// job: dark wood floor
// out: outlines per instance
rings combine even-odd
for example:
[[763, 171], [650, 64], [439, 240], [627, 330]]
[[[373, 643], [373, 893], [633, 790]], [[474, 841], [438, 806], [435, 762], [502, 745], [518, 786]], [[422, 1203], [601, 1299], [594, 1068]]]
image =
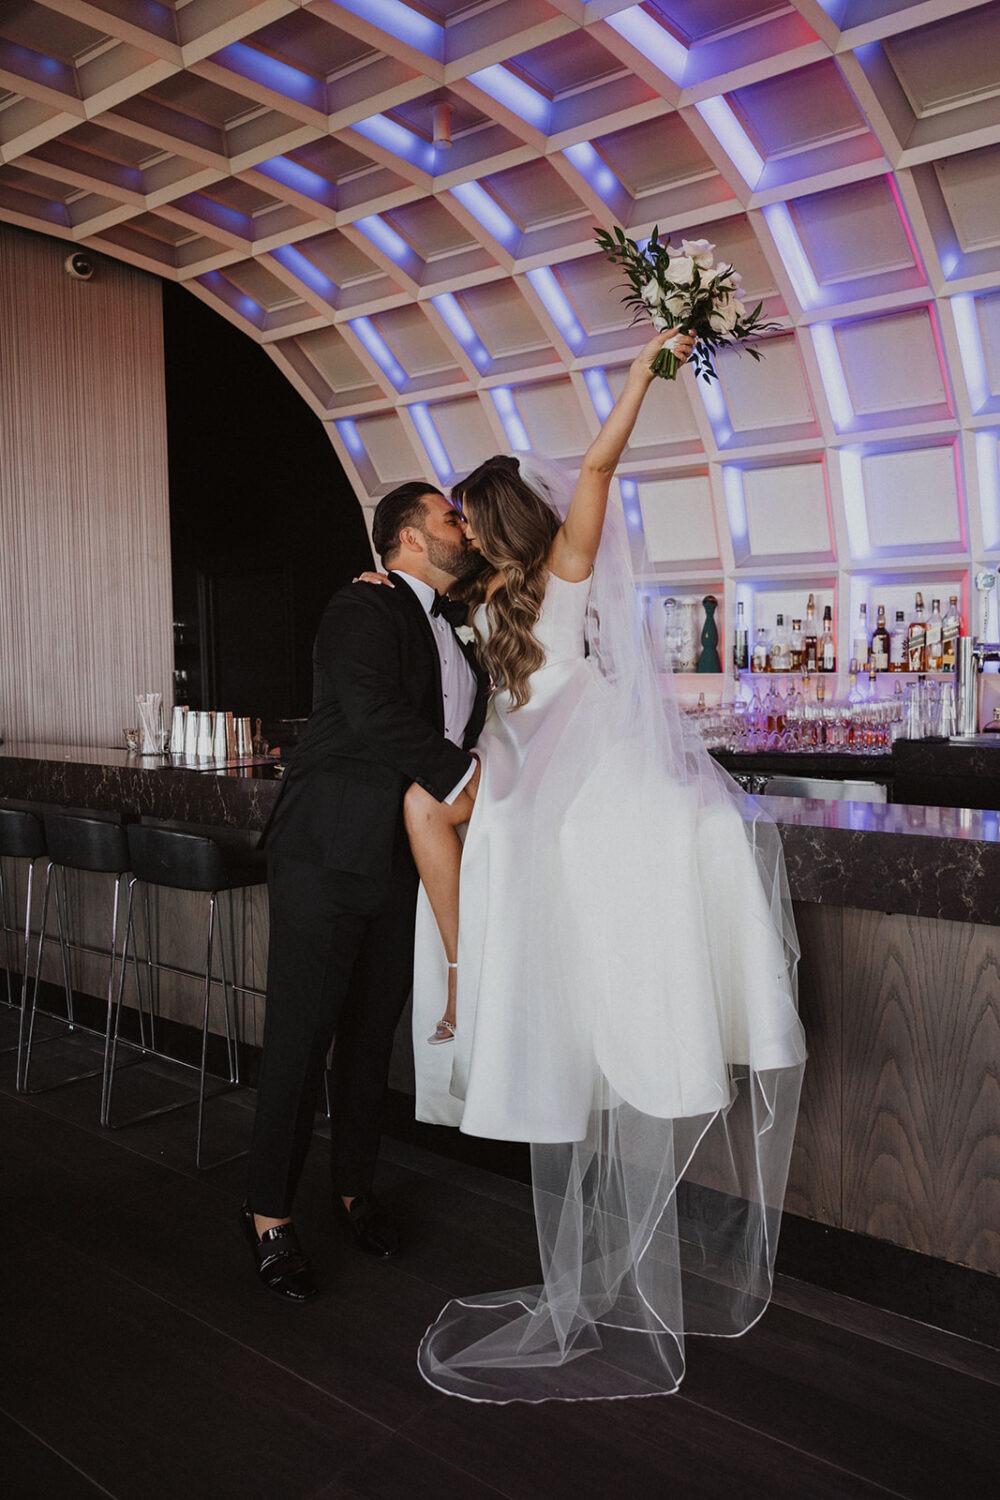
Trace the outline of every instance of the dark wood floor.
[[[924, 1500], [983, 1500], [999, 1492], [1000, 1352], [783, 1277], [765, 1320], [741, 1341], [691, 1341], [683, 1392], [671, 1398], [577, 1404], [477, 1406], [438, 1395], [417, 1374], [414, 1351], [424, 1329], [451, 1294], [522, 1284], [534, 1263], [529, 1194], [520, 1184], [387, 1140], [379, 1187], [405, 1224], [408, 1245], [398, 1259], [378, 1264], [359, 1254], [331, 1214], [322, 1141], [313, 1150], [297, 1211], [298, 1226], [324, 1284], [323, 1297], [305, 1308], [286, 1307], [259, 1287], [237, 1225], [243, 1162], [195, 1174], [190, 1110], [108, 1134], [97, 1127], [97, 1080], [24, 1099], [13, 1093], [13, 1053], [0, 1054], [0, 1158], [6, 1226], [0, 1263], [0, 1492], [9, 1500], [196, 1500], [200, 1497], [281, 1500], [600, 1500], [627, 1495], [633, 1500], [824, 1500], [895, 1496]], [[211, 1105], [209, 1147], [223, 1154], [246, 1145], [252, 1098], [231, 1095]], [[128, 1093], [177, 1087], [142, 1068], [123, 1074], [122, 1106]], [[63, 1059], [63, 1043], [39, 1050], [38, 1082]], [[10, 1013], [0, 1011], [0, 1047], [13, 1040]]]

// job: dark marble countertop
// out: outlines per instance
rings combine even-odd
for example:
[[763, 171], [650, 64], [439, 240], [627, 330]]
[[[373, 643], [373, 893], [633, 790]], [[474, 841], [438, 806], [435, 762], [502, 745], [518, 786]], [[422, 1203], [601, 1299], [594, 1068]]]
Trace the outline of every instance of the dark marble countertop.
[[259, 832], [265, 827], [280, 785], [277, 763], [268, 760], [226, 768], [209, 761], [184, 763], [167, 756], [143, 757], [119, 748], [85, 747], [32, 743], [7, 743], [0, 747], [0, 796], [6, 800], [116, 812], [148, 818]]
[[[1000, 925], [1000, 813], [959, 808], [776, 797], [753, 798], [780, 827], [792, 896], [798, 901], [995, 925]], [[222, 769], [201, 762], [198, 769], [172, 762], [169, 757], [139, 757], [123, 750], [8, 743], [0, 748], [0, 799], [117, 812], [136, 816], [251, 832], [264, 829], [281, 785], [273, 763]]]

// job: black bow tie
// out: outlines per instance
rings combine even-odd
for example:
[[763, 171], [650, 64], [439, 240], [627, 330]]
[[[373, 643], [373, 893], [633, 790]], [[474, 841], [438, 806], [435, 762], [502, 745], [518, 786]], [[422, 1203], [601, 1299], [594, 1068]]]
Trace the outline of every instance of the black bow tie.
[[467, 607], [463, 604], [436, 593], [430, 612], [432, 617], [443, 616], [448, 623], [454, 627], [465, 624], [467, 619]]

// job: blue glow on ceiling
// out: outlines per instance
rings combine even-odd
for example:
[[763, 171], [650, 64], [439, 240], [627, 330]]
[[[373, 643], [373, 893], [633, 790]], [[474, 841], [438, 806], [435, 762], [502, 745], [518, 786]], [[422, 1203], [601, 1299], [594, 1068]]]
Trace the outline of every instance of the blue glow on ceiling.
[[451, 193], [481, 225], [490, 234], [507, 249], [513, 252], [520, 241], [520, 230], [488, 192], [476, 180], [459, 184], [451, 188]]
[[491, 395], [511, 448], [516, 451], [532, 451], [532, 445], [511, 389], [503, 386], [492, 389]]
[[221, 63], [243, 77], [251, 79], [276, 92], [313, 107], [319, 107], [323, 101], [325, 90], [319, 81], [307, 73], [242, 42], [236, 42], [224, 48], [214, 56], [213, 60]]
[[435, 169], [436, 153], [434, 146], [385, 115], [376, 114], [353, 124], [352, 129], [374, 144], [402, 159], [417, 169], [432, 175]]
[[574, 353], [579, 353], [586, 341], [586, 335], [566, 294], [552, 270], [548, 266], [529, 270], [526, 277], [537, 293]]
[[855, 422], [855, 413], [837, 344], [834, 325], [817, 323], [810, 328], [810, 332], [823, 386], [834, 423], [840, 433], [850, 431]]
[[293, 245], [278, 246], [270, 252], [273, 257], [304, 284], [326, 300], [330, 300], [338, 289], [335, 283], [327, 276], [301, 251]]
[[764, 218], [791, 281], [797, 297], [804, 310], [820, 307], [825, 299], [797, 233], [788, 206], [782, 202], [763, 207]]
[[431, 461], [438, 479], [443, 483], [453, 475], [454, 469], [439, 433], [434, 423], [426, 403], [414, 403], [408, 409], [416, 427], [421, 441]]
[[604, 368], [594, 367], [584, 371], [583, 378], [596, 414], [602, 422], [608, 417], [614, 405], [614, 396]]
[[357, 459], [364, 459], [366, 455], [365, 445], [354, 421], [349, 419], [340, 419], [335, 422], [335, 426], [351, 456]]
[[695, 107], [748, 185], [752, 188], [758, 184], [765, 164], [737, 120], [726, 100], [721, 95], [696, 103]]
[[452, 333], [469, 355], [478, 370], [482, 373], [489, 369], [492, 362], [490, 354], [481, 341], [475, 329], [455, 295], [451, 293], [444, 293], [431, 298], [432, 305], [436, 308]]
[[495, 64], [469, 75], [467, 80], [530, 125], [546, 133], [550, 131], [552, 110], [548, 100], [522, 79], [513, 73], [502, 64]]
[[605, 18], [605, 24], [612, 28], [673, 81], [678, 84], [682, 84], [688, 60], [688, 50], [651, 16], [637, 5], [633, 8]]
[[286, 156], [278, 156], [259, 163], [255, 169], [316, 202], [330, 206], [335, 203], [336, 187], [326, 178]]
[[376, 214], [356, 220], [354, 227], [360, 230], [372, 244], [376, 246], [399, 266], [415, 260], [414, 252], [406, 241], [383, 219]]
[[348, 325], [356, 335], [372, 357], [396, 388], [400, 390], [407, 384], [408, 375], [381, 335], [368, 317], [361, 317], [350, 321]]
[[978, 316], [975, 297], [971, 295], [956, 295], [949, 300], [954, 318], [965, 378], [972, 410], [977, 413], [986, 409], [993, 395]]
[[613, 196], [623, 191], [622, 185], [618, 178], [591, 143], [585, 141], [566, 147], [563, 154], [587, 182], [600, 196], [605, 202], [609, 202]]

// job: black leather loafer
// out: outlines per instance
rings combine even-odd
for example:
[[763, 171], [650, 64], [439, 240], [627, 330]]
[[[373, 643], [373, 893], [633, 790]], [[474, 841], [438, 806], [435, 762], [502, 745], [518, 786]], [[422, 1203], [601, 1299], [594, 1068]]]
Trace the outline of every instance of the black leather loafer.
[[392, 1216], [373, 1195], [359, 1195], [354, 1198], [347, 1213], [347, 1219], [357, 1244], [367, 1254], [383, 1258], [396, 1254], [400, 1248], [399, 1230]]
[[244, 1204], [241, 1210], [242, 1227], [253, 1252], [258, 1275], [268, 1289], [285, 1300], [293, 1302], [304, 1302], [316, 1296], [318, 1291], [310, 1264], [301, 1248], [293, 1224], [287, 1223], [265, 1231], [263, 1235], [258, 1236], [252, 1211]]

